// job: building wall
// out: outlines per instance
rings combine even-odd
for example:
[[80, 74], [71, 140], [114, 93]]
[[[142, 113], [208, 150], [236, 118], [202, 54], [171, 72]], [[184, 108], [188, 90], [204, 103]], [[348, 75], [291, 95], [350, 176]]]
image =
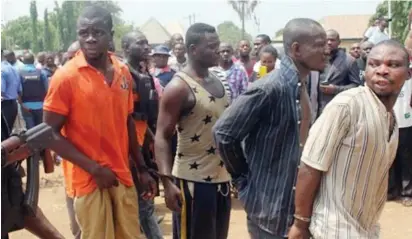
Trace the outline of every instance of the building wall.
[[347, 51], [349, 51], [350, 47], [353, 43], [360, 43], [362, 39], [360, 38], [358, 39], [342, 39], [341, 42], [340, 47], [342, 48], [346, 48]]

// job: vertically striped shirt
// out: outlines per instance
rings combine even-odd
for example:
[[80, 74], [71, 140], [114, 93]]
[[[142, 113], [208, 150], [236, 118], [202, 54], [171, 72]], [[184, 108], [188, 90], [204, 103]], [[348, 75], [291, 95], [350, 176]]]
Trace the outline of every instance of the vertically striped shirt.
[[[223, 160], [239, 192], [238, 196], [245, 209], [249, 219], [263, 230], [270, 232], [275, 235], [286, 237], [289, 227], [293, 221], [294, 201], [293, 187], [295, 182], [300, 155], [299, 140], [299, 135], [301, 115], [300, 104], [300, 95], [301, 87], [298, 72], [291, 59], [285, 57], [279, 70], [271, 72], [260, 80], [252, 84], [249, 89], [238, 97], [219, 119], [214, 127], [215, 140]], [[244, 152], [242, 146], [244, 140]]]
[[[320, 187], [313, 206], [312, 222], [310, 228], [315, 239], [359, 238], [372, 239], [379, 238], [379, 230], [378, 221], [386, 201], [388, 180], [388, 171], [394, 159], [398, 143], [398, 125], [389, 125], [394, 122], [393, 114], [389, 113], [373, 91], [366, 87], [358, 87], [339, 94], [330, 102], [312, 127], [302, 155], [301, 161], [311, 167], [324, 172], [321, 180]], [[394, 128], [390, 136], [390, 127]]]

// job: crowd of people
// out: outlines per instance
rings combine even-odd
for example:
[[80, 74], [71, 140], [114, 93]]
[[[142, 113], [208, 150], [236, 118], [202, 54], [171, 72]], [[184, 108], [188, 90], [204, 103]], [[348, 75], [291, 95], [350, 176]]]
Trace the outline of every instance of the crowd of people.
[[[412, 149], [408, 143], [412, 138], [412, 85], [409, 56], [412, 50], [386, 36], [387, 19], [381, 17], [365, 33], [365, 38], [347, 51], [340, 47], [340, 33], [333, 29], [324, 29], [316, 20], [296, 18], [289, 21], [284, 28], [282, 49], [273, 47], [269, 36], [260, 33], [253, 41], [241, 40], [236, 47], [220, 40], [215, 28], [202, 22], [189, 26], [185, 37], [175, 33], [168, 44], [151, 47], [145, 35], [138, 31], [128, 32], [121, 40], [121, 54], [114, 54], [112, 15], [103, 8], [93, 5], [83, 9], [77, 24], [77, 40], [59, 57], [49, 53], [32, 54], [28, 52], [16, 57], [12, 51], [2, 50], [2, 127], [31, 128], [43, 122], [52, 127], [55, 141], [52, 148], [57, 164], [62, 163], [67, 209], [74, 238], [138, 239], [142, 231], [150, 239], [163, 238], [160, 225], [163, 219], [155, 215], [154, 197], [159, 196], [159, 183], [163, 185], [166, 206], [173, 212], [173, 237], [181, 239], [222, 239], [228, 236], [233, 191], [245, 209], [250, 239], [379, 238], [378, 221], [386, 200], [402, 199], [405, 206], [412, 206]], [[64, 238], [43, 215], [41, 221], [25, 227], [41, 238]]]

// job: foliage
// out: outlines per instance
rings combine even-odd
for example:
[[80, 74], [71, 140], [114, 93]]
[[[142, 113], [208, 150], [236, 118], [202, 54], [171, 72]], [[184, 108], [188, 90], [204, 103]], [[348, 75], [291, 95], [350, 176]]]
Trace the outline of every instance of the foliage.
[[33, 51], [37, 52], [39, 48], [38, 35], [38, 28], [37, 17], [38, 17], [36, 1], [31, 1], [30, 4], [30, 14], [31, 20], [32, 36], [33, 46], [32, 44]]
[[242, 24], [241, 33], [242, 31], [244, 37], [246, 36], [245, 23], [246, 20], [250, 20], [254, 15], [254, 19], [256, 23], [257, 22], [256, 15], [255, 17], [254, 12], [260, 1], [256, 0], [229, 0], [228, 2], [231, 6], [234, 11], [238, 14]]
[[242, 30], [231, 21], [225, 21], [217, 26], [217, 31], [221, 42], [224, 42], [229, 43], [234, 47], [236, 47], [239, 41], [243, 39], [249, 40], [251, 41], [252, 40], [252, 36], [251, 35], [247, 33], [245, 34], [245, 38], [242, 37]]
[[77, 19], [84, 7], [94, 4], [97, 4], [109, 10], [112, 14], [115, 32], [114, 37], [116, 48], [120, 50], [120, 38], [126, 33], [134, 29], [134, 25], [125, 23], [120, 17], [122, 10], [116, 2], [110, 0], [106, 1], [73, 1], [65, 0], [60, 4], [56, 0], [54, 9], [50, 12], [47, 8], [44, 13], [43, 20], [38, 20], [36, 1], [30, 2], [30, 16], [23, 16], [8, 22], [2, 28], [2, 45], [12, 49], [31, 49], [35, 52], [42, 51], [55, 51], [67, 49], [70, 44], [76, 40], [77, 34], [76, 29]]
[[[392, 0], [391, 3], [392, 19], [391, 23], [392, 31], [392, 37], [400, 41], [400, 42], [404, 42], [405, 39], [409, 31], [408, 26], [408, 14], [412, 7], [412, 1], [408, 1]], [[375, 14], [371, 18], [369, 23], [371, 26], [376, 18], [384, 16], [388, 16], [388, 1], [384, 1], [377, 6]]]
[[44, 12], [44, 48], [47, 49], [51, 49], [53, 48], [52, 44], [53, 44], [52, 40], [52, 35], [50, 29], [49, 19], [47, 7]]

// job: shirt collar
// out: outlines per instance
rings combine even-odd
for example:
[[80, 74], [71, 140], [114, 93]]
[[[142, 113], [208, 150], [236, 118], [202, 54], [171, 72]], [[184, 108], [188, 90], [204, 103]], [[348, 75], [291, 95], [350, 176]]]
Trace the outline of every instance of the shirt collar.
[[[83, 53], [80, 49], [79, 51], [76, 52], [75, 57], [71, 60], [75, 60], [74, 61], [79, 68], [90, 68], [95, 69], [94, 67], [90, 66], [87, 62]], [[121, 64], [115, 55], [112, 54], [114, 53], [108, 52], [108, 56], [110, 59], [114, 67], [113, 67], [116, 74], [122, 75], [121, 70], [122, 65]]]
[[381, 114], [387, 116], [388, 113], [386, 108], [385, 106], [380, 100], [376, 94], [376, 93], [365, 84], [366, 93], [368, 97], [370, 102], [374, 105], [379, 112]]
[[299, 73], [292, 59], [288, 56], [284, 56], [281, 61], [280, 73], [286, 80], [291, 82], [292, 83], [297, 84], [299, 81]]

